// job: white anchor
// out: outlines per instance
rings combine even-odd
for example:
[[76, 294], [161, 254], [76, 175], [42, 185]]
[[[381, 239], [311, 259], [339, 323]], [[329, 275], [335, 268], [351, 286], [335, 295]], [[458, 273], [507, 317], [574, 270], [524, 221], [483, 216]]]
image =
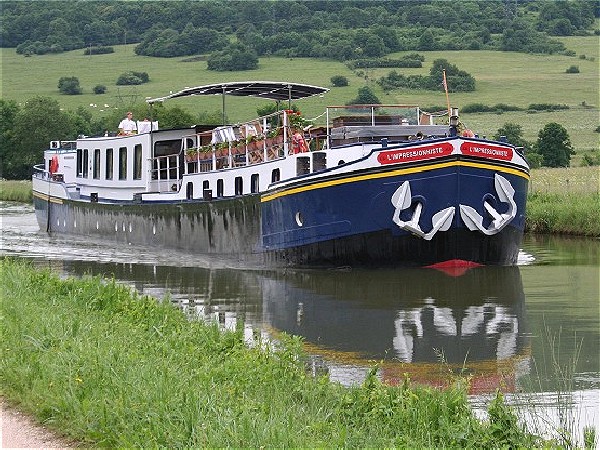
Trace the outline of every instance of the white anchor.
[[497, 233], [501, 230], [515, 217], [517, 210], [516, 204], [514, 200], [514, 196], [515, 190], [507, 179], [496, 173], [495, 178], [495, 187], [499, 200], [504, 203], [508, 203], [509, 207], [506, 213], [500, 214], [485, 200], [484, 207], [490, 216], [494, 219], [487, 229], [483, 226], [483, 217], [473, 208], [466, 205], [460, 204], [460, 213], [463, 221], [469, 230], [474, 231], [479, 231], [487, 235], [492, 235]]
[[402, 221], [400, 218], [400, 212], [411, 207], [412, 197], [409, 181], [405, 181], [394, 193], [390, 199], [395, 208], [393, 220], [399, 227], [421, 237], [425, 240], [431, 240], [438, 231], [445, 231], [450, 228], [455, 212], [455, 207], [448, 207], [436, 213], [432, 218], [432, 229], [427, 233], [423, 232], [419, 225], [419, 221], [422, 210], [422, 205], [419, 201], [415, 207], [412, 217], [409, 221]]

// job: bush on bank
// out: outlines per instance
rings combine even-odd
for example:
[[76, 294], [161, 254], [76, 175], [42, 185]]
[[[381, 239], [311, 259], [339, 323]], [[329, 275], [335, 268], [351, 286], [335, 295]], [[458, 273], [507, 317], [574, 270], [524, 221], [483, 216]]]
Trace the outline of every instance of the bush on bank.
[[260, 447], [529, 447], [540, 443], [521, 429], [499, 397], [490, 409], [490, 422], [477, 421], [468, 406], [464, 386], [459, 381], [446, 391], [410, 386], [408, 380], [400, 387], [383, 386], [373, 372], [361, 387], [345, 388], [324, 378], [313, 378], [305, 372], [298, 338], [287, 338], [277, 348], [263, 343], [249, 348], [244, 342], [242, 332], [220, 331], [217, 325], [191, 321], [171, 304], [134, 293], [113, 281], [97, 278], [60, 280], [56, 274], [4, 258], [0, 263], [3, 326], [0, 377], [3, 397], [36, 415], [39, 420], [86, 444], [113, 447]]

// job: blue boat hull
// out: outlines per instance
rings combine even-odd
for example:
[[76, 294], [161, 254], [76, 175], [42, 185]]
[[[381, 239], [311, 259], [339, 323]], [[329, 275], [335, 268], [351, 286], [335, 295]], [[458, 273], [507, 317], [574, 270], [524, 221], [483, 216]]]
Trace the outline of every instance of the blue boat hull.
[[[528, 176], [505, 164], [473, 162], [458, 156], [391, 171], [369, 171], [341, 179], [328, 179], [318, 183], [293, 185], [274, 193], [262, 203], [262, 215], [263, 245], [273, 258], [294, 265], [312, 264], [319, 265], [427, 265], [457, 260], [489, 265], [510, 265], [516, 263], [525, 223], [525, 210]], [[468, 229], [460, 213], [460, 205], [469, 205], [483, 218], [482, 227], [488, 228], [493, 218], [485, 209], [485, 201], [501, 215], [510, 206], [503, 202], [495, 186], [496, 174], [501, 174], [514, 189], [515, 215], [508, 225], [491, 235]], [[454, 208], [453, 216], [448, 219], [447, 229], [438, 231], [428, 240], [410, 230], [400, 228], [394, 220], [395, 206], [392, 200], [395, 192], [407, 181], [410, 186], [410, 206], [398, 216], [407, 222], [415, 212], [415, 205], [421, 204], [417, 224], [424, 234], [433, 231], [436, 213]]]

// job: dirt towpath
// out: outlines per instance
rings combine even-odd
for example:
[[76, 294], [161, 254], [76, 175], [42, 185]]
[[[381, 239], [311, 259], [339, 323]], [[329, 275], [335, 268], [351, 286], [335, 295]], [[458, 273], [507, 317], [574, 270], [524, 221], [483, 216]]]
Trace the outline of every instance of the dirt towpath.
[[36, 421], [26, 414], [22, 413], [14, 407], [8, 405], [0, 398], [1, 415], [0, 418], [0, 433], [1, 449], [12, 448], [48, 449], [52, 448], [61, 449], [69, 449], [76, 448], [77, 444], [62, 437], [38, 424]]

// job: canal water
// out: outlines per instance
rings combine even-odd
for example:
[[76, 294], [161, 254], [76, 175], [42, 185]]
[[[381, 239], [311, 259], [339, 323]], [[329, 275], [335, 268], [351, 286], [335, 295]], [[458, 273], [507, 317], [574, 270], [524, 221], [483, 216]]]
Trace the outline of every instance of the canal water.
[[315, 373], [327, 373], [331, 379], [346, 385], [362, 382], [369, 368], [377, 364], [380, 379], [394, 385], [409, 377], [413, 382], [443, 387], [454, 374], [470, 376], [470, 400], [477, 413], [483, 416], [486, 405], [500, 388], [531, 430], [549, 437], [581, 442], [584, 427], [593, 426], [600, 435], [600, 311], [599, 288], [600, 239], [560, 238], [552, 236], [526, 236], [517, 267], [482, 267], [459, 273], [447, 273], [430, 269], [403, 269], [267, 270], [237, 267], [236, 261], [200, 257], [156, 249], [125, 247], [79, 237], [51, 236], [39, 231], [31, 205], [0, 202], [2, 235], [0, 255], [34, 260], [37, 265], [51, 268], [65, 276], [101, 275], [111, 277], [141, 292], [178, 305], [193, 319], [218, 321], [224, 329], [242, 326], [248, 342], [260, 338], [277, 339], [282, 332], [302, 336], [309, 356], [308, 367]]

